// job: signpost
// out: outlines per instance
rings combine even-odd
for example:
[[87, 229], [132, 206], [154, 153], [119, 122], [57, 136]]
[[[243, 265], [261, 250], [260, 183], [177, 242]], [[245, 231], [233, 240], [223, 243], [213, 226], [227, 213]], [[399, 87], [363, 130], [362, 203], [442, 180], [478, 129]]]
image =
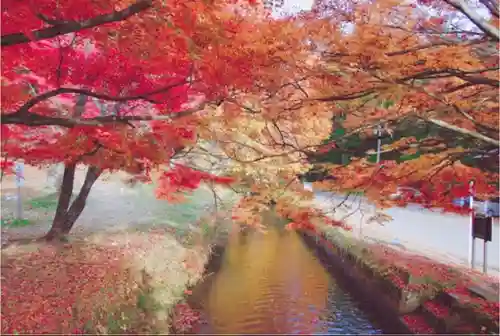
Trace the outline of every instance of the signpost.
[[483, 273], [487, 273], [487, 243], [492, 240], [492, 217], [478, 216], [474, 216], [473, 223], [473, 233], [472, 231], [473, 239], [478, 238], [483, 240]]
[[24, 182], [24, 163], [22, 162], [16, 162], [15, 167], [16, 182], [17, 192], [17, 219], [21, 220], [22, 218], [22, 201], [21, 188]]
[[469, 204], [471, 212], [470, 215], [470, 225], [469, 250], [469, 264], [472, 269], [474, 268], [475, 256], [474, 257], [475, 251], [475, 247], [474, 226], [474, 211], [473, 207], [474, 201], [474, 181], [470, 181], [469, 184]]
[[470, 205], [471, 212], [470, 223], [470, 227], [469, 260], [470, 266], [473, 270], [475, 261], [475, 239], [478, 238], [483, 240], [483, 273], [487, 273], [487, 243], [492, 241], [492, 217], [486, 213], [483, 215], [477, 215], [474, 210], [474, 181], [469, 181]]

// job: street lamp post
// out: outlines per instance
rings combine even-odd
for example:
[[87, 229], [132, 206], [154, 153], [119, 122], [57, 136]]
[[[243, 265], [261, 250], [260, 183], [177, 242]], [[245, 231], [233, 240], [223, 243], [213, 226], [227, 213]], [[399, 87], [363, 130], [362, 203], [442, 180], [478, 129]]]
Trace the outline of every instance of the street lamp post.
[[380, 161], [381, 143], [382, 129], [380, 125], [378, 125], [375, 131], [375, 135], [377, 136], [377, 147], [376, 160], [376, 164], [378, 165]]
[[[381, 151], [381, 149], [382, 127], [379, 125], [377, 125], [376, 130], [375, 128], [374, 133], [377, 138], [376, 160], [376, 164], [379, 165], [380, 161]], [[360, 239], [363, 238], [363, 232], [362, 234], [363, 224], [363, 217], [365, 216], [361, 216], [359, 226], [359, 235]], [[376, 211], [376, 207], [374, 204], [374, 214]]]

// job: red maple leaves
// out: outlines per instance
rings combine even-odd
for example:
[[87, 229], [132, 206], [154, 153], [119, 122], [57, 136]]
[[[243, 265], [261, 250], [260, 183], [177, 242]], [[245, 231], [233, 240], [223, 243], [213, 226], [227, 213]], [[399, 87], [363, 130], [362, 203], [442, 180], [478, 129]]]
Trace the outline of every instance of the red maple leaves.
[[158, 180], [158, 187], [156, 191], [157, 197], [170, 199], [175, 193], [192, 191], [198, 188], [202, 182], [214, 184], [229, 184], [235, 181], [233, 178], [224, 176], [219, 176], [190, 168], [181, 164], [176, 164], [173, 168], [163, 173]]

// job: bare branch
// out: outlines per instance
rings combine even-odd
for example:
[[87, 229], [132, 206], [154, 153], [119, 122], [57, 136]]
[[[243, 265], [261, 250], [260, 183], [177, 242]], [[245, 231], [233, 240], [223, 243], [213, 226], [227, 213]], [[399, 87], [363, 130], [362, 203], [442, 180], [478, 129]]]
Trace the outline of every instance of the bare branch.
[[438, 126], [452, 130], [456, 132], [470, 136], [483, 141], [494, 145], [498, 147], [500, 146], [500, 142], [497, 140], [488, 137], [484, 135], [477, 132], [468, 130], [448, 123], [444, 121], [432, 118], [427, 118], [423, 120], [425, 120], [430, 122]]
[[487, 22], [475, 11], [466, 4], [464, 0], [444, 0], [449, 4], [462, 13], [468, 18], [482, 31], [487, 35], [496, 41], [500, 41], [500, 33], [499, 29], [493, 26]]
[[498, 18], [499, 18], [500, 15], [499, 10], [499, 3], [495, 0], [479, 0], [490, 12], [493, 15]]

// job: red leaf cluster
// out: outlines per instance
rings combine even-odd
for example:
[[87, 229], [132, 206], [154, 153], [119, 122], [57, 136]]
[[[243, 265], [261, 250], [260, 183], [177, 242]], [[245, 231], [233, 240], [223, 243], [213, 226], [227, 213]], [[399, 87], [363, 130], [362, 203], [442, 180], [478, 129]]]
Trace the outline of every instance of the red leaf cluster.
[[235, 180], [230, 177], [213, 175], [209, 173], [193, 169], [181, 164], [176, 164], [173, 168], [163, 173], [159, 178], [156, 193], [157, 197], [162, 198], [169, 198], [174, 193], [189, 191], [192, 191], [199, 187], [202, 182], [214, 184], [230, 184]]

